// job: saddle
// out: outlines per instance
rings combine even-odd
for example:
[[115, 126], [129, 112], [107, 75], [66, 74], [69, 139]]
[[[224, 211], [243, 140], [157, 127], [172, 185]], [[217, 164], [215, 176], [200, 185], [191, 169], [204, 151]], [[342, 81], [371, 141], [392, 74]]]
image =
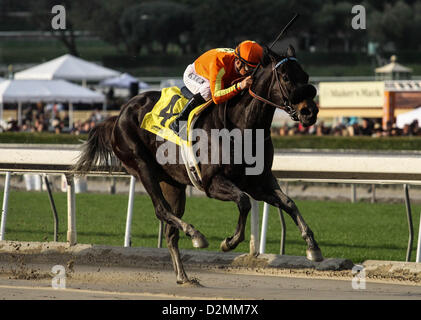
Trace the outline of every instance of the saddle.
[[189, 115], [187, 123], [187, 131], [186, 140], [174, 133], [172, 129], [169, 127], [183, 108], [193, 95], [185, 86], [181, 89], [174, 86], [167, 88], [163, 88], [161, 92], [161, 97], [150, 112], [145, 115], [142, 122], [141, 127], [142, 128], [159, 136], [180, 146], [184, 144], [190, 144], [188, 137], [192, 127], [193, 120], [197, 118], [203, 111], [208, 106], [212, 103], [212, 100], [208, 101], [192, 110]]
[[161, 92], [161, 97], [150, 112], [145, 115], [140, 127], [152, 133], [176, 144], [181, 147], [181, 151], [188, 175], [194, 186], [203, 191], [201, 184], [201, 175], [197, 160], [192, 149], [191, 132], [194, 128], [194, 124], [200, 115], [208, 106], [212, 104], [212, 99], [198, 106], [191, 111], [188, 118], [185, 139], [177, 135], [169, 126], [174, 121], [185, 105], [193, 95], [186, 87], [180, 88], [174, 86], [167, 88], [163, 88]]

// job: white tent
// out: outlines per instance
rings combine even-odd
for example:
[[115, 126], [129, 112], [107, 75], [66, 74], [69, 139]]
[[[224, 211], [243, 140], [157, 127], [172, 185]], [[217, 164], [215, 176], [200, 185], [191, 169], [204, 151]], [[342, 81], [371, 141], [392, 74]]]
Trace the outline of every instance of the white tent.
[[421, 107], [419, 107], [411, 111], [397, 115], [396, 120], [397, 118], [396, 124], [398, 128], [402, 128], [407, 124], [411, 124], [414, 120], [418, 120], [419, 124], [421, 124]]
[[130, 88], [131, 83], [135, 82], [139, 83], [139, 89], [146, 89], [150, 86], [148, 84], [142, 81], [140, 81], [136, 78], [127, 73], [124, 73], [119, 76], [106, 79], [100, 82], [100, 86], [108, 87], [121, 88]]
[[25, 70], [15, 74], [15, 79], [40, 79], [44, 80], [61, 79], [72, 81], [82, 81], [84, 84], [87, 81], [100, 81], [112, 77], [118, 76], [120, 72], [89, 62], [68, 54], [67, 54], [60, 57]]
[[69, 103], [69, 123], [73, 124], [73, 103], [102, 103], [105, 107], [105, 96], [101, 93], [96, 92], [72, 83], [62, 80], [6, 80], [0, 83], [0, 119], [3, 119], [3, 103], [18, 103], [18, 122], [20, 126], [22, 121], [21, 116], [22, 103], [36, 103], [41, 101], [45, 103], [50, 103], [58, 102]]

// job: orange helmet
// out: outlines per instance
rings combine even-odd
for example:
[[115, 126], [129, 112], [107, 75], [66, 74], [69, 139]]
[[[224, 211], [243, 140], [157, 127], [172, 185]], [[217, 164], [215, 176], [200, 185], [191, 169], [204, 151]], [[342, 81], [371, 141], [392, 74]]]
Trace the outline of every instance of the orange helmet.
[[256, 68], [263, 56], [263, 48], [257, 43], [253, 41], [247, 40], [242, 42], [236, 47], [235, 52], [235, 56], [242, 62], [246, 64], [251, 67]]

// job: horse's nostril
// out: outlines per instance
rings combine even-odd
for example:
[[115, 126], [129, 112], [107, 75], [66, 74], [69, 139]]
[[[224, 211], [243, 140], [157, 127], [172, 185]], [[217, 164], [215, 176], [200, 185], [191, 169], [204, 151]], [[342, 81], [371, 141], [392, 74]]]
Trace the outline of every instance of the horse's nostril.
[[309, 108], [303, 108], [300, 110], [300, 114], [303, 116], [307, 116], [311, 114], [311, 112]]

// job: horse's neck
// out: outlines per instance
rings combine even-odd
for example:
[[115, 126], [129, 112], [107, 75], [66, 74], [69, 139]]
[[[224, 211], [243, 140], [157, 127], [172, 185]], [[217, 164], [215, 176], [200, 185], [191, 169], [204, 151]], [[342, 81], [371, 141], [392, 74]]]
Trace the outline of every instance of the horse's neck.
[[[236, 127], [242, 130], [247, 129], [270, 129], [275, 109], [254, 98], [247, 92], [246, 92], [229, 108], [228, 117], [231, 123]], [[270, 87], [266, 84], [271, 82], [271, 78], [266, 76], [266, 79], [261, 79], [260, 83], [255, 86], [255, 92], [259, 95], [268, 99]]]

